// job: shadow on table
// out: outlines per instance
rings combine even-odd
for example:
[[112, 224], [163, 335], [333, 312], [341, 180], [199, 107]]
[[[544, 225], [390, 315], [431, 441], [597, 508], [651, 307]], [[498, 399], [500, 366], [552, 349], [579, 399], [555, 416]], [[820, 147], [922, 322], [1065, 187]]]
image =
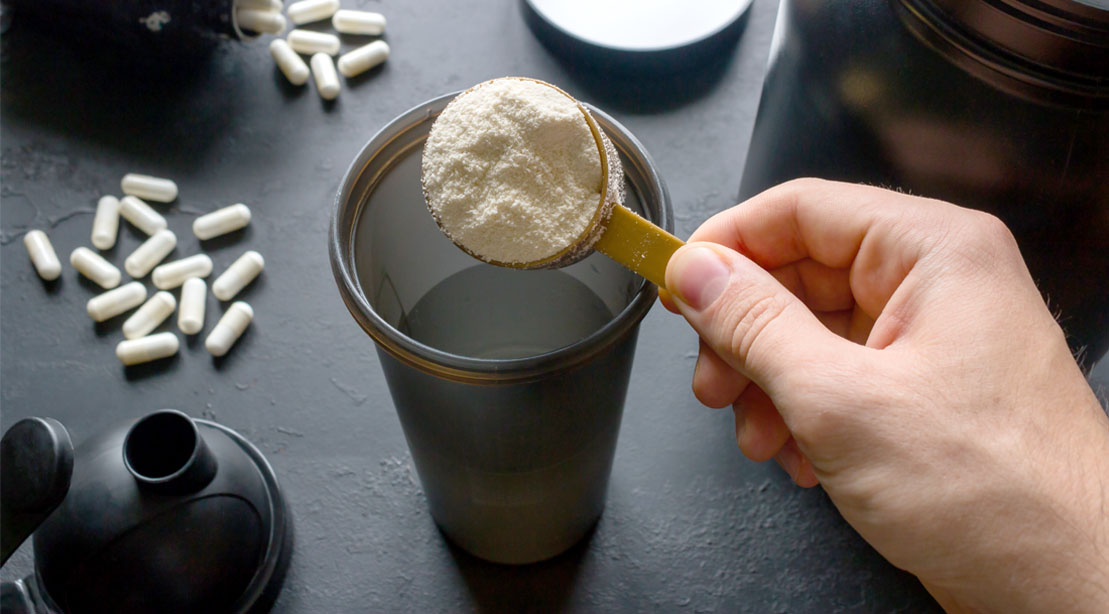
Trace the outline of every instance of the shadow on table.
[[556, 612], [565, 610], [582, 567], [582, 563], [588, 553], [590, 542], [596, 529], [596, 524], [582, 539], [567, 551], [549, 560], [527, 565], [505, 565], [493, 563], [475, 557], [454, 544], [446, 535], [440, 532], [473, 600], [476, 610], [483, 613], [514, 613], [530, 611]]
[[232, 124], [239, 113], [237, 97], [228, 88], [227, 45], [219, 46], [203, 53], [175, 54], [142, 48], [125, 48], [91, 35], [84, 36], [18, 13], [0, 40], [0, 64], [3, 86], [0, 96], [6, 131], [26, 122], [137, 160], [152, 157], [174, 159], [189, 167]]

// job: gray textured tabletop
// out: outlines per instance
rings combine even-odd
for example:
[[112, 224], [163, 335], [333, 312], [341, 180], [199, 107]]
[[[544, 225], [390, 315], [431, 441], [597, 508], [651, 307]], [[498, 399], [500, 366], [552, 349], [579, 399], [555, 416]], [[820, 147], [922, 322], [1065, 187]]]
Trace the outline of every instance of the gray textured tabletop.
[[[173, 77], [138, 71], [117, 60], [61, 40], [42, 25], [15, 20], [3, 37], [0, 323], [2, 427], [32, 414], [59, 418], [78, 442], [99, 430], [168, 406], [231, 426], [257, 444], [275, 467], [296, 520], [293, 562], [275, 612], [436, 611], [552, 611], [892, 612], [938, 609], [916, 580], [885, 562], [844, 523], [821, 489], [798, 490], [775, 465], [749, 463], [736, 449], [731, 413], [702, 408], [689, 390], [697, 339], [684, 322], [656, 306], [643, 322], [605, 512], [592, 535], [563, 555], [535, 566], [505, 567], [482, 562], [449, 545], [430, 518], [371, 342], [344, 309], [328, 266], [326, 243], [330, 209], [343, 171], [372, 134], [404, 110], [433, 97], [502, 75], [542, 78], [607, 111], [631, 130], [650, 151], [673, 197], [677, 235], [686, 236], [708, 216], [733, 204], [756, 109], [776, 7], [775, 0], [755, 0], [738, 46], [704, 66], [655, 80], [626, 80], [601, 76], [552, 55], [526, 27], [516, 0], [361, 0], [345, 3], [387, 14], [392, 55], [385, 66], [345, 87], [335, 105], [322, 103], [312, 87], [293, 89], [275, 69], [263, 42], [224, 45], [210, 58]], [[212, 360], [195, 338], [185, 342], [178, 357], [149, 366], [123, 369], [113, 355], [119, 324], [93, 325], [83, 306], [96, 289], [66, 264], [61, 281], [44, 285], [28, 263], [21, 236], [30, 228], [46, 228], [63, 260], [74, 247], [86, 244], [97, 198], [119, 191], [119, 178], [129, 170], [171, 177], [179, 183], [181, 197], [167, 209], [169, 224], [182, 238], [181, 255], [198, 249], [189, 227], [195, 214], [238, 201], [250, 204], [256, 216], [246, 233], [209, 248], [218, 272], [248, 247], [264, 253], [268, 268], [244, 294], [258, 315], [237, 347], [223, 360]], [[109, 257], [118, 265], [143, 237], [126, 225]], [[30, 549], [25, 545], [2, 573], [6, 580], [31, 571]]]

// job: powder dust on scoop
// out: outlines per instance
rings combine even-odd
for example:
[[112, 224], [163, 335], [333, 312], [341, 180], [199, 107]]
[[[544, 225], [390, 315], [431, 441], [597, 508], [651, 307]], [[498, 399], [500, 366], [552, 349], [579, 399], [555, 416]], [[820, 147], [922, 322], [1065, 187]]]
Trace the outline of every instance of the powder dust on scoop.
[[[423, 150], [422, 183], [427, 206], [443, 232], [457, 245], [480, 260], [522, 268], [563, 266], [587, 255], [601, 233], [613, 205], [623, 200], [623, 176], [617, 153], [598, 126], [596, 137], [590, 125], [596, 123], [573, 98], [551, 85], [530, 79], [507, 77], [481, 83], [454, 98], [435, 121]], [[599, 142], [605, 147], [610, 188], [605, 190]]]

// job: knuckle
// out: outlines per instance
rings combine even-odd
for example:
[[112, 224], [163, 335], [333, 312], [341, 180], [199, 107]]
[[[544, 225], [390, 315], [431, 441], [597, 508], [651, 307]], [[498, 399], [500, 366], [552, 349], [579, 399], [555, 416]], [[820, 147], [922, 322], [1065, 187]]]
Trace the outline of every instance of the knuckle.
[[1012, 233], [1002, 220], [991, 214], [980, 211], [973, 211], [971, 216], [969, 237], [979, 248], [992, 251], [1000, 250], [1011, 251], [1017, 249], [1017, 244]]
[[802, 195], [825, 190], [830, 182], [826, 180], [812, 177], [804, 177], [790, 180], [770, 188], [766, 190], [766, 194], [784, 202], [795, 202], [801, 199]]
[[728, 312], [738, 314], [731, 328], [729, 351], [743, 364], [747, 364], [751, 356], [756, 352], [771, 351], [767, 346], [766, 332], [787, 310], [789, 303], [777, 294], [764, 294], [752, 297], [749, 290], [746, 296], [739, 297], [739, 304]]
[[822, 188], [830, 182], [826, 180], [814, 177], [804, 177], [792, 179], [780, 185], [785, 189], [803, 191]]
[[802, 447], [809, 449], [818, 448], [821, 444], [825, 444], [831, 439], [835, 439], [837, 435], [844, 427], [844, 412], [825, 404], [813, 404], [807, 411], [799, 412], [791, 418], [791, 431], [793, 436]]
[[1007, 225], [998, 217], [989, 213], [980, 211], [976, 211], [977, 226], [984, 235], [992, 239], [1002, 239], [1009, 240], [1014, 237]]

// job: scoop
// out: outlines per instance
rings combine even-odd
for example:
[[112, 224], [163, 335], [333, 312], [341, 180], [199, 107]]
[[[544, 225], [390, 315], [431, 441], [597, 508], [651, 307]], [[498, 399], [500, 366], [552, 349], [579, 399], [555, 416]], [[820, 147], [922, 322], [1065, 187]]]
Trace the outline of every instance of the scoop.
[[[427, 205], [440, 228], [457, 246], [475, 258], [491, 264], [519, 269], [560, 268], [583, 259], [595, 250], [600, 251], [618, 263], [665, 289], [665, 269], [671, 255], [682, 245], [682, 241], [624, 206], [624, 182], [623, 171], [617, 151], [591, 114], [582, 104], [556, 86], [538, 80], [514, 77], [505, 77], [536, 83], [552, 89], [572, 102], [580, 112], [595, 142], [601, 169], [600, 193], [590, 221], [581, 232], [552, 255], [524, 262], [502, 262], [484, 255], [457, 238], [445, 224], [436, 211], [440, 210], [428, 186], [427, 167], [423, 167], [422, 180]], [[460, 94], [457, 100], [483, 86], [502, 80], [496, 79], [478, 85]], [[558, 214], [552, 207], [552, 215]]]

